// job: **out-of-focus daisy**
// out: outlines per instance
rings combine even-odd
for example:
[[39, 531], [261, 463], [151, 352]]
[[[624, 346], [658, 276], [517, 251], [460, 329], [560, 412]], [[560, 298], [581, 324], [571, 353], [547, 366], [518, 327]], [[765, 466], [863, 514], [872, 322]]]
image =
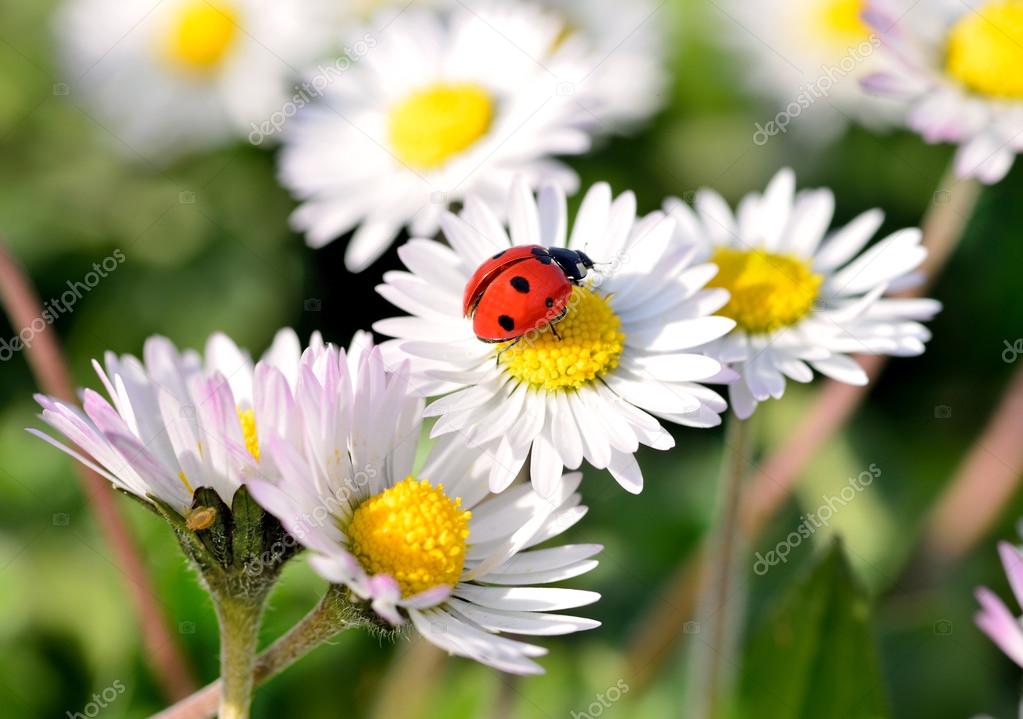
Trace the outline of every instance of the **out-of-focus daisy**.
[[[482, 201], [470, 196], [461, 215], [446, 214], [441, 223], [450, 246], [415, 238], [398, 251], [409, 272], [389, 272], [378, 292], [412, 316], [380, 320], [373, 328], [399, 340], [385, 345], [392, 361], [414, 357], [413, 370], [424, 381], [423, 391], [432, 395], [451, 393], [428, 406], [427, 414], [441, 417], [432, 430], [438, 436], [454, 433], [468, 447], [498, 446], [488, 481], [494, 492], [507, 488], [529, 456], [533, 485], [543, 497], [557, 493], [562, 467], [577, 468], [584, 459], [596, 468], [606, 468], [630, 493], [642, 491], [642, 475], [634, 454], [641, 443], [665, 451], [675, 442], [655, 418], [702, 428], [718, 424], [725, 401], [699, 383], [719, 376], [721, 364], [691, 350], [727, 333], [735, 325], [731, 319], [709, 316], [728, 301], [725, 291], [702, 289], [717, 269], [710, 265], [690, 266], [692, 252], [673, 242], [674, 222], [659, 212], [637, 220], [634, 194], [627, 192], [613, 201], [609, 185], [597, 184], [586, 195], [570, 235], [564, 192], [554, 186], [544, 186], [536, 201], [525, 184], [517, 181], [509, 198], [510, 234]], [[556, 335], [548, 325], [515, 343], [490, 344], [475, 337], [472, 321], [463, 317], [463, 290], [479, 264], [512, 246], [536, 245], [583, 250], [601, 269], [572, 290], [567, 315], [556, 324]]]
[[470, 192], [500, 207], [515, 174], [522, 173], [534, 184], [546, 179], [574, 191], [577, 175], [552, 157], [582, 153], [591, 146], [584, 112], [558, 89], [576, 72], [565, 57], [543, 66], [536, 62], [565, 30], [555, 16], [538, 13], [528, 2], [501, 6], [502, 24], [495, 25], [463, 6], [445, 15], [408, 9], [364, 32], [376, 41], [371, 51], [327, 89], [321, 101], [299, 113], [289, 128], [280, 161], [280, 179], [302, 201], [291, 220], [313, 246], [323, 246], [358, 226], [344, 256], [348, 269], [359, 272], [379, 257], [406, 224], [416, 236], [435, 235], [442, 212]]
[[80, 89], [101, 121], [127, 151], [154, 160], [241, 137], [283, 108], [293, 93], [291, 78], [328, 48], [331, 39], [327, 5], [319, 0], [276, 2], [269, 0], [163, 0], [155, 4], [124, 0], [68, 0], [58, 18], [58, 39], [66, 75], [73, 97]]
[[[860, 86], [860, 80], [881, 65], [880, 42], [861, 17], [867, 0], [790, 0], [781, 3], [768, 0], [731, 0], [720, 7], [720, 24], [727, 40], [740, 49], [750, 62], [745, 66], [753, 90], [775, 104], [780, 115], [757, 124], [767, 138], [798, 127], [800, 137], [827, 139], [845, 129], [851, 119], [875, 128], [891, 124], [897, 117], [897, 104], [867, 95]], [[768, 141], [757, 139], [759, 145]]]
[[[541, 0], [537, 8], [556, 16], [563, 24], [562, 32], [538, 61], [545, 64], [567, 55], [574, 60], [564, 65], [567, 71], [562, 77], [577, 106], [583, 108], [594, 131], [603, 134], [626, 132], [651, 116], [665, 103], [669, 76], [666, 68], [667, 54], [665, 31], [667, 8], [650, 0], [635, 0], [626, 4], [615, 0]], [[500, 10], [501, 6], [482, 0], [453, 0], [479, 10], [488, 21], [501, 28], [507, 26], [500, 12], [493, 18], [487, 18], [486, 8]]]
[[[981, 605], [981, 610], [974, 616], [977, 625], [1010, 659], [1023, 668], [1023, 624], [1002, 601], [989, 589], [982, 587], [977, 590], [977, 598]], [[1020, 549], [1007, 542], [1000, 542], [999, 552], [1009, 583], [1018, 605], [1023, 605], [1023, 554]]]
[[733, 332], [704, 349], [741, 374], [741, 379], [730, 385], [731, 405], [740, 419], [750, 417], [759, 401], [782, 397], [787, 379], [808, 383], [814, 377], [810, 367], [834, 379], [851, 384], [866, 384], [867, 376], [849, 354], [859, 353], [910, 356], [922, 353], [931, 333], [921, 324], [941, 310], [936, 300], [887, 298], [884, 294], [913, 285], [920, 277], [913, 273], [926, 256], [918, 228], [899, 230], [861, 253], [883, 222], [880, 210], [867, 211], [843, 227], [829, 233], [835, 198], [828, 189], [795, 192], [795, 175], [787, 168], [776, 175], [763, 195], [754, 192], [743, 199], [734, 215], [720, 195], [705, 189], [696, 194], [694, 211], [677, 199], [667, 200], [665, 210], [677, 220], [679, 243], [697, 248], [699, 258], [714, 262], [721, 269], [709, 285], [727, 290], [732, 297], [720, 312], [738, 323]]
[[377, 348], [362, 347], [357, 357], [330, 346], [306, 350], [293, 390], [273, 367], [256, 369], [257, 395], [276, 397], [273, 412], [258, 415], [267, 430], [263, 462], [250, 468], [261, 475], [273, 463], [273, 478], [252, 478], [247, 485], [257, 501], [283, 524], [296, 539], [313, 552], [312, 567], [331, 583], [346, 586], [386, 621], [396, 626], [409, 620], [424, 637], [447, 651], [511, 672], [529, 674], [543, 671], [533, 659], [546, 653], [541, 647], [499, 636], [504, 632], [520, 635], [557, 635], [592, 628], [599, 622], [553, 613], [593, 603], [600, 595], [587, 591], [539, 586], [581, 575], [594, 567], [599, 545], [568, 545], [525, 551], [565, 531], [586, 514], [576, 490], [581, 476], [569, 474], [552, 495], [543, 499], [524, 484], [498, 496], [488, 496], [485, 478], [491, 457], [449, 438], [436, 444], [418, 471], [414, 468], [424, 401], [408, 390], [407, 366], [389, 373]]
[[950, 142], [958, 145], [956, 171], [962, 177], [974, 177], [988, 184], [1000, 181], [1012, 166], [1016, 155], [1023, 147], [1023, 0], [1002, 0], [943, 2], [928, 0], [903, 13], [891, 0], [874, 0], [866, 16], [892, 58], [889, 69], [866, 78], [863, 85], [872, 92], [901, 100], [909, 126], [930, 142]]
[[[195, 489], [211, 486], [228, 506], [242, 482], [245, 465], [230, 448], [232, 440], [255, 461], [261, 456], [259, 432], [256, 426], [253, 390], [253, 362], [228, 337], [216, 333], [207, 342], [204, 357], [193, 351], [179, 352], [167, 338], [153, 336], [145, 343], [142, 361], [131, 355], [106, 354], [103, 367], [96, 360], [92, 363], [110, 399], [88, 388], [81, 394], [84, 411], [54, 398], [38, 395], [43, 420], [70, 442], [69, 446], [36, 429], [28, 430], [92, 468], [120, 489], [147, 501], [153, 496], [184, 516], [189, 513]], [[262, 362], [279, 368], [279, 374], [295, 379], [300, 353], [298, 338], [289, 330], [281, 330]]]
[[[417, 4], [449, 10], [467, 9], [480, 15], [483, 20], [506, 35], [516, 23], [531, 27], [548, 23], [552, 15], [563, 26], [554, 41], [533, 58], [538, 65], [560, 64], [559, 76], [563, 83], [563, 90], [585, 114], [584, 121], [595, 133], [608, 134], [629, 131], [655, 113], [665, 102], [669, 76], [667, 69], [666, 7], [651, 0], [634, 0], [626, 4], [613, 0], [537, 0], [531, 7], [514, 0], [422, 0]], [[366, 0], [356, 4], [364, 16], [370, 8], [380, 9], [374, 24], [380, 25], [408, 7], [407, 0]], [[572, 60], [566, 63], [559, 55], [567, 55]]]

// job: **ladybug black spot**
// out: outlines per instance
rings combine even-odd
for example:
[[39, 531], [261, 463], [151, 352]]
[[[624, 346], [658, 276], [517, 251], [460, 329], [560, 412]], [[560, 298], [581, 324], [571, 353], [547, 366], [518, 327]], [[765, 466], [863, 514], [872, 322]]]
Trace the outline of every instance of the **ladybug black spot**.
[[539, 247], [534, 247], [531, 251], [533, 255], [540, 257], [543, 256], [548, 256], [548, 252], [545, 248]]
[[527, 279], [521, 276], [515, 276], [510, 281], [511, 286], [519, 293], [526, 294], [530, 291], [530, 285]]
[[536, 259], [542, 263], [542, 264], [547, 265], [552, 264], [553, 260], [549, 255], [543, 254], [545, 255], [537, 255]]
[[515, 325], [514, 320], [510, 316], [506, 315], [500, 315], [498, 318], [498, 323], [505, 331], [509, 332], [513, 330]]
[[493, 256], [492, 259], [496, 259], [500, 258], [504, 253], [505, 255], [506, 250], [502, 250]]
[[554, 302], [553, 298], [549, 297], [545, 299], [545, 304], [547, 308], [549, 308], [553, 307], [554, 303]]

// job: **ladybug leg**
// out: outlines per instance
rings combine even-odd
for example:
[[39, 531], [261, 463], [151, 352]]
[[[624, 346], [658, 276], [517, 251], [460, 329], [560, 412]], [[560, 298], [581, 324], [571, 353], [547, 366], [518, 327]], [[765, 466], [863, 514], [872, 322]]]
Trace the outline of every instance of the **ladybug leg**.
[[521, 336], [512, 341], [505, 347], [501, 351], [497, 353], [496, 358], [496, 362], [500, 365], [500, 360], [503, 353], [512, 348], [522, 340]]
[[558, 332], [557, 333], [556, 325], [552, 323], [550, 326], [551, 331], [556, 338], [561, 342], [562, 338]]

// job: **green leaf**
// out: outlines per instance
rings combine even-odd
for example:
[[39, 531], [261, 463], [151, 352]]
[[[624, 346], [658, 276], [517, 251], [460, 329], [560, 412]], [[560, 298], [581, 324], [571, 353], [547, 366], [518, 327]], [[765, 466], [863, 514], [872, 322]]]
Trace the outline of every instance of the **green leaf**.
[[835, 540], [808, 575], [794, 585], [750, 638], [745, 657], [740, 698], [743, 709], [739, 716], [755, 716], [759, 719], [816, 719], [823, 716], [845, 719], [876, 719], [889, 716], [870, 619], [870, 600], [854, 576], [840, 541]]

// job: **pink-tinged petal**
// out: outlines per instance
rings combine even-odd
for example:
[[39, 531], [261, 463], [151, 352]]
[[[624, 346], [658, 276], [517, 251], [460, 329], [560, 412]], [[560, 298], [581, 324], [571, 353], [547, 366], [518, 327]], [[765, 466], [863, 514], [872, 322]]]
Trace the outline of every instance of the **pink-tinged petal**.
[[446, 585], [438, 585], [398, 602], [398, 606], [420, 609], [427, 609], [445, 602], [450, 597], [453, 587]]
[[867, 92], [884, 96], [905, 98], [915, 96], [920, 90], [920, 86], [904, 76], [890, 73], [879, 72], [867, 75], [860, 80], [861, 85]]
[[144, 495], [139, 495], [136, 489], [126, 484], [84, 455], [47, 434], [35, 428], [26, 428], [26, 431], [49, 444], [59, 450], [67, 454], [106, 479], [116, 486], [128, 490], [144, 499]]
[[977, 590], [976, 596], [983, 609], [975, 615], [975, 621], [977, 625], [1006, 655], [1023, 668], [1023, 628], [1001, 600], [988, 589], [982, 587]]
[[1023, 606], [1023, 552], [1017, 547], [1005, 541], [999, 543], [998, 548], [1002, 563], [1018, 605]]
[[310, 566], [322, 577], [332, 584], [350, 586], [361, 596], [365, 596], [365, 585], [368, 579], [356, 559], [344, 551], [333, 551], [329, 554], [315, 554], [310, 559]]
[[960, 148], [956, 156], [956, 169], [958, 174], [963, 177], [975, 177], [987, 184], [994, 184], [1002, 180], [1008, 172], [1014, 161], [1015, 155], [1009, 145], [994, 137], [985, 135], [974, 139]]
[[371, 600], [371, 607], [377, 614], [394, 626], [401, 626], [405, 621], [397, 609], [397, 605], [401, 600], [401, 590], [397, 581], [391, 576], [384, 574], [378, 574], [369, 578], [367, 585]]

